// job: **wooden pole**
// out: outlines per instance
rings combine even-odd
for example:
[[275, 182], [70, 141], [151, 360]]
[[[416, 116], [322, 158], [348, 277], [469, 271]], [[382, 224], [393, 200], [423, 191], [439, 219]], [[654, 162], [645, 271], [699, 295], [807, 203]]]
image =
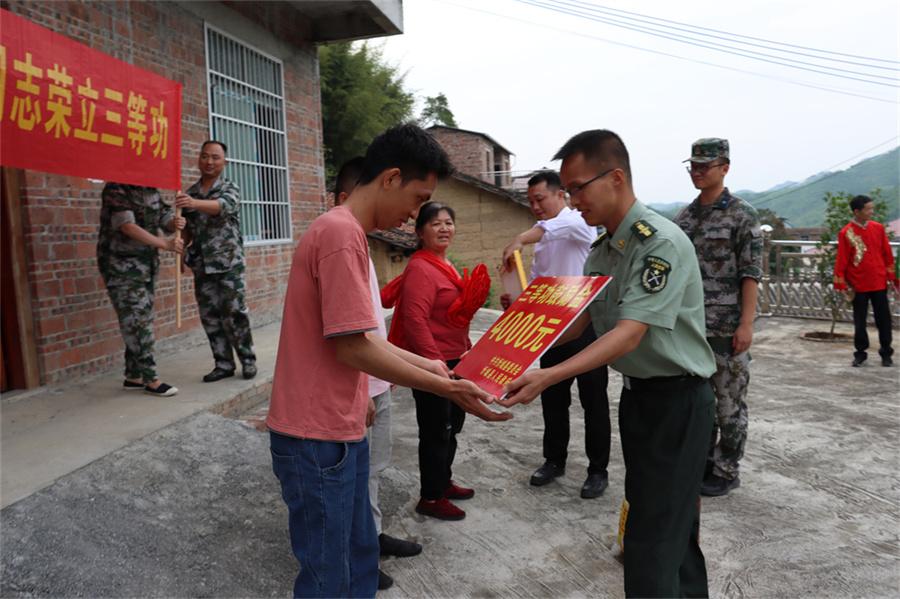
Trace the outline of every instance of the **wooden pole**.
[[[181, 283], [182, 255], [176, 252], [176, 271], [175, 275], [176, 289], [176, 328], [180, 329], [182, 324], [181, 307], [182, 303], [181, 294]], [[175, 212], [175, 217], [180, 218], [183, 210], [179, 207], [176, 207]], [[175, 237], [176, 242], [181, 239], [181, 230], [176, 228]]]

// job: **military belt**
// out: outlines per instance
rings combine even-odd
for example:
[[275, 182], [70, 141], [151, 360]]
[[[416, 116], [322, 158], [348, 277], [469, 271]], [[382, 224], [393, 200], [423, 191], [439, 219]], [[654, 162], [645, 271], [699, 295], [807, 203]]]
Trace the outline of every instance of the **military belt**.
[[624, 388], [634, 391], [670, 391], [689, 388], [705, 383], [709, 379], [694, 375], [686, 375], [663, 377], [639, 378], [623, 375]]

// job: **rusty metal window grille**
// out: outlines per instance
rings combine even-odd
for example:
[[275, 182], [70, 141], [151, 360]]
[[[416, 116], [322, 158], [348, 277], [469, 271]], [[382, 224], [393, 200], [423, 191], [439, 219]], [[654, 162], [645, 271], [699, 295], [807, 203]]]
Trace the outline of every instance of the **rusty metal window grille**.
[[207, 83], [209, 106], [209, 124], [212, 138], [224, 142], [228, 148], [228, 164], [224, 175], [239, 185], [241, 192], [241, 230], [247, 246], [292, 241], [291, 231], [285, 109], [284, 103], [282, 62], [206, 24]]

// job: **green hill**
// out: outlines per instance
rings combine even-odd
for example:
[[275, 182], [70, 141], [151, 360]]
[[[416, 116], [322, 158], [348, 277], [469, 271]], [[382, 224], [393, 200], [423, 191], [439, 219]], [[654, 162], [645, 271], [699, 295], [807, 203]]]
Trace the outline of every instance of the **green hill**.
[[[743, 190], [733, 192], [758, 208], [768, 208], [787, 220], [794, 227], [806, 227], [821, 226], [824, 222], [825, 204], [823, 200], [826, 192], [838, 193], [867, 194], [877, 188], [881, 188], [882, 196], [889, 204], [888, 220], [900, 219], [900, 146], [883, 154], [866, 159], [843, 171], [825, 172], [814, 175], [801, 182], [785, 182], [762, 192]], [[667, 218], [673, 218], [684, 203], [654, 203], [649, 206]]]
[[862, 161], [845, 170], [817, 174], [799, 183], [784, 185], [759, 193], [743, 191], [737, 194], [759, 208], [768, 208], [789, 221], [792, 226], [799, 227], [819, 226], [823, 224], [825, 205], [823, 201], [826, 192], [845, 192], [853, 194], [869, 193], [876, 188], [880, 188], [884, 199], [888, 201], [889, 209], [889, 221], [900, 217], [900, 146], [888, 152]]

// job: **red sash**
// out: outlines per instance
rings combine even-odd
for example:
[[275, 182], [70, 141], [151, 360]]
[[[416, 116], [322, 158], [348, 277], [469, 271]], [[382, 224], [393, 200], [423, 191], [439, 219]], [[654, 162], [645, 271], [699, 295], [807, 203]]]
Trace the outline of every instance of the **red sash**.
[[[447, 323], [456, 328], [464, 328], [468, 326], [478, 309], [484, 304], [490, 289], [491, 281], [486, 267], [483, 263], [476, 266], [470, 273], [465, 268], [461, 278], [454, 267], [432, 252], [425, 250], [417, 250], [409, 260], [425, 260], [441, 272], [460, 290], [460, 294], [449, 307], [447, 313]], [[384, 308], [395, 307], [388, 338], [390, 342], [402, 348], [406, 348], [405, 332], [401, 309], [403, 282], [405, 278], [405, 271], [386, 285], [381, 291], [381, 300]]]

